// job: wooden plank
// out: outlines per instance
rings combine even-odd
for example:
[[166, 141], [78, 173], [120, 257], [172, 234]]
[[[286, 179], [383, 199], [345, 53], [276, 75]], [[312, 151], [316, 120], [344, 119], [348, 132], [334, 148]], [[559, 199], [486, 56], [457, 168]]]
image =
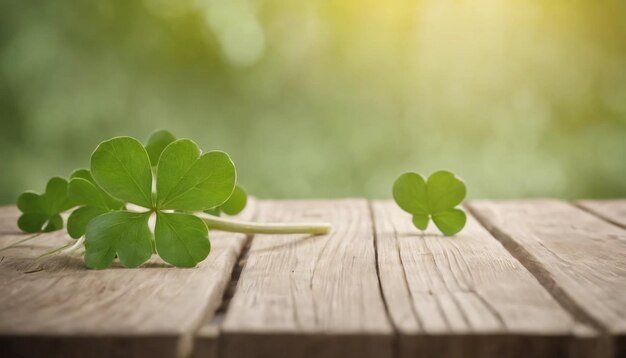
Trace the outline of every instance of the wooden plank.
[[580, 207], [616, 225], [626, 228], [626, 199], [615, 199], [613, 200], [581, 200], [576, 202]]
[[386, 315], [377, 277], [372, 223], [367, 202], [363, 200], [278, 201], [261, 203], [258, 210], [259, 221], [276, 222], [307, 221], [330, 221], [333, 225], [332, 233], [322, 236], [292, 235], [280, 236], [256, 235], [253, 239], [249, 254], [234, 296], [226, 313], [220, 338], [220, 352], [222, 357], [388, 357], [392, 354], [393, 332]]
[[432, 226], [423, 234], [414, 227], [409, 216], [390, 201], [377, 201], [372, 204], [375, 221], [379, 271], [382, 289], [393, 322], [399, 333], [399, 357], [517, 357], [525, 356], [540, 357], [571, 356], [580, 346], [572, 346], [573, 332], [587, 330], [571, 317], [518, 261], [469, 214], [466, 228], [454, 237], [444, 237]]
[[[98, 271], [85, 269], [81, 255], [60, 255], [38, 260], [34, 258], [47, 250], [68, 243], [68, 236], [61, 231], [44, 235], [17, 247], [0, 253], [0, 356], [85, 357], [164, 357], [187, 356], [191, 349], [192, 335], [206, 317], [210, 317], [219, 305], [225, 288], [230, 279], [232, 269], [246, 240], [244, 235], [210, 232], [212, 251], [207, 259], [193, 269], [180, 269], [169, 266], [155, 256], [139, 269], [126, 269], [120, 266]], [[13, 207], [0, 208], [0, 247], [24, 237], [14, 225], [19, 212]], [[253, 204], [242, 214], [244, 219], [252, 216]]]
[[556, 200], [538, 200], [516, 201], [478, 201], [470, 204], [473, 211], [487, 228], [521, 261], [564, 306], [578, 318], [591, 324], [603, 332], [615, 337], [612, 341], [615, 356], [626, 356], [626, 231], [608, 223], [570, 204]]

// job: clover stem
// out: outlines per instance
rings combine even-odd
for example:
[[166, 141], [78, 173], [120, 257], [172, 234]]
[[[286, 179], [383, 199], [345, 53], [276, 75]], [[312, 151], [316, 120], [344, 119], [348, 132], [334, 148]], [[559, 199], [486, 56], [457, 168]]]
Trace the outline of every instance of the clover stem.
[[331, 223], [260, 223], [246, 222], [219, 217], [203, 213], [195, 213], [195, 215], [203, 220], [207, 225], [209, 229], [231, 232], [251, 234], [311, 234], [316, 235], [327, 234], [331, 229]]
[[63, 253], [68, 253], [72, 254], [82, 246], [83, 246], [85, 240], [85, 236], [81, 236], [74, 244], [74, 245], [64, 250], [63, 249]]
[[37, 234], [32, 235], [23, 239], [17, 241], [11, 244], [4, 247], [0, 248], [0, 251], [6, 250], [19, 245], [25, 242], [35, 238], [42, 234], [41, 233], [37, 233]]
[[37, 257], [37, 259], [39, 259], [55, 254], [64, 250], [74, 245], [75, 244], [71, 243], [66, 245], [65, 245], [52, 250], [44, 253]]

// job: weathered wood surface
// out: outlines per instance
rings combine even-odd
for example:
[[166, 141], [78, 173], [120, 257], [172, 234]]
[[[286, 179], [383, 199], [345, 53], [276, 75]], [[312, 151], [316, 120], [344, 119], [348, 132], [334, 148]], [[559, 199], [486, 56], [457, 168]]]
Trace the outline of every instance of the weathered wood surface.
[[[624, 202], [576, 202], [581, 208], [558, 200], [479, 201], [468, 204], [478, 221], [470, 217], [466, 228], [455, 237], [442, 237], [432, 230], [421, 234], [391, 201], [368, 203], [363, 200], [263, 201], [246, 211], [246, 219], [255, 214], [259, 222], [330, 221], [335, 225], [330, 235], [258, 235], [252, 238], [228, 233], [211, 233], [212, 254], [195, 269], [175, 269], [155, 258], [140, 269], [113, 268], [100, 271], [85, 270], [81, 255], [59, 255], [37, 260], [33, 257], [69, 241], [63, 232], [48, 234], [0, 253], [0, 357], [60, 357], [123, 356], [232, 358], [245, 357], [603, 357], [626, 357], [624, 334], [626, 323], [626, 229], [616, 226], [623, 222]], [[0, 248], [24, 237], [15, 226], [18, 211], [12, 206], [0, 208]]]
[[[140, 269], [126, 269], [120, 266], [100, 271], [86, 269], [80, 255], [59, 255], [37, 260], [38, 255], [69, 242], [66, 234], [61, 231], [44, 235], [17, 247], [0, 252], [0, 357], [166, 357], [187, 356], [191, 348], [193, 334], [206, 317], [210, 317], [219, 305], [225, 288], [230, 279], [232, 269], [246, 240], [245, 235], [224, 233], [211, 233], [212, 251], [208, 258], [194, 269], [173, 268], [155, 256]], [[24, 237], [14, 225], [19, 212], [14, 207], [0, 208], [0, 247]], [[251, 218], [255, 205], [251, 205], [241, 216]]]
[[615, 355], [619, 357], [626, 356], [626, 231], [576, 207], [568, 203], [556, 200], [525, 200], [523, 201], [477, 201], [470, 204], [472, 210], [486, 227], [549, 289], [559, 302], [583, 322], [587, 322], [603, 333], [615, 337], [610, 343]]
[[255, 236], [236, 290], [223, 322], [219, 350], [223, 357], [391, 357], [393, 334], [381, 295], [377, 275], [373, 228], [368, 203], [364, 200], [334, 200], [330, 201], [298, 201], [262, 202], [258, 208], [258, 220], [270, 222], [309, 221], [330, 221], [333, 225], [332, 233], [322, 236], [292, 235], [281, 236], [263, 235]]
[[584, 346], [572, 344], [577, 332], [591, 332], [573, 319], [517, 260], [469, 214], [466, 228], [454, 237], [444, 237], [432, 226], [423, 234], [415, 230], [409, 215], [400, 210], [392, 201], [373, 203], [381, 285], [391, 318], [399, 333], [399, 357], [433, 356], [458, 357], [512, 357], [525, 356], [540, 357], [573, 356]]
[[580, 207], [616, 225], [626, 228], [626, 199], [617, 199], [615, 200], [581, 200], [576, 202]]

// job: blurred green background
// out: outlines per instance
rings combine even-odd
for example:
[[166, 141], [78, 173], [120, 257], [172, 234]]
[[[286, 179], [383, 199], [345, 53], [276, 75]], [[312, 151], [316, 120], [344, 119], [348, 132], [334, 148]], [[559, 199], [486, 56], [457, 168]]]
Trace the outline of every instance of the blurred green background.
[[73, 168], [87, 166], [90, 153], [100, 141], [116, 135], [131, 135], [145, 140], [155, 128], [168, 128], [180, 137], [192, 137], [206, 150], [219, 148], [230, 153], [238, 167], [240, 182], [257, 196], [281, 198], [365, 196], [373, 198], [389, 197], [393, 179], [405, 170], [426, 173], [447, 167], [467, 180], [470, 197], [556, 196], [565, 198], [626, 196], [626, 1], [455, 0], [389, 1], [353, 0], [298, 1], [194, 0], [23, 1], [0, 0], [0, 104], [2, 172], [0, 176], [0, 203], [10, 203], [25, 189], [43, 190], [48, 176], [69, 174]]

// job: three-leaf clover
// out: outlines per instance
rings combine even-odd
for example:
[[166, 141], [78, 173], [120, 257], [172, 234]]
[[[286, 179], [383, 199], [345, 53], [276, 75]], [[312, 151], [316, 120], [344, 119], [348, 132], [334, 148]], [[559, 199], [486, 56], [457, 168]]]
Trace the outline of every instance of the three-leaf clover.
[[[127, 267], [139, 266], [151, 257], [153, 240], [158, 254], [165, 261], [176, 266], [193, 267], [210, 253], [207, 227], [204, 221], [189, 212], [211, 209], [224, 203], [231, 195], [235, 187], [236, 175], [234, 164], [225, 152], [213, 151], [202, 154], [194, 142], [185, 138], [169, 143], [159, 156], [156, 168], [156, 192], [152, 192], [152, 173], [150, 157], [141, 143], [130, 137], [117, 137], [100, 144], [91, 157], [91, 171], [95, 183], [114, 198], [143, 207], [147, 211], [140, 213], [122, 210], [105, 213], [91, 220], [87, 226], [85, 237], [85, 261], [87, 266], [93, 268], [104, 268], [110, 265], [117, 255], [121, 264]], [[148, 226], [148, 219], [153, 212], [157, 214], [153, 238]]]
[[444, 235], [448, 236], [456, 234], [466, 225], [466, 215], [462, 210], [454, 208], [464, 200], [466, 193], [466, 187], [463, 181], [452, 173], [447, 171], [437, 171], [430, 176], [426, 182], [420, 174], [410, 172], [402, 174], [395, 182], [393, 186], [393, 197], [400, 208], [413, 215], [413, 223], [418, 229], [423, 230], [427, 228], [430, 218], [435, 224]]
[[68, 183], [65, 179], [58, 177], [53, 177], [48, 181], [45, 192], [41, 194], [29, 191], [23, 193], [18, 197], [17, 204], [19, 210], [23, 213], [18, 220], [18, 227], [25, 232], [33, 233], [43, 231], [48, 232], [58, 230], [63, 228], [63, 220], [60, 214], [65, 211], [70, 209], [76, 205], [69, 199], [67, 194], [68, 188]]
[[96, 184], [89, 170], [85, 169], [78, 169], [72, 173], [68, 188], [68, 195], [70, 199], [80, 206], [69, 216], [67, 224], [67, 230], [69, 235], [75, 239], [79, 238], [85, 234], [86, 227], [91, 220], [98, 216], [110, 211], [122, 209], [124, 203], [112, 197]]

